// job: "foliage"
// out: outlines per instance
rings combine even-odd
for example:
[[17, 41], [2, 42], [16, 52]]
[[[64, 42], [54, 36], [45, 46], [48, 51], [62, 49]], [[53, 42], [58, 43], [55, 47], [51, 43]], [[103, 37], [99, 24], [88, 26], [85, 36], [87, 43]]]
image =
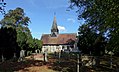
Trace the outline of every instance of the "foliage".
[[9, 12], [3, 17], [5, 18], [1, 20], [2, 27], [3, 26], [12, 26], [16, 28], [16, 27], [20, 26], [24, 27], [29, 25], [28, 24], [30, 20], [31, 19], [26, 16], [25, 15], [24, 10], [21, 8], [17, 8], [14, 10], [9, 10]]
[[118, 39], [119, 29], [119, 12], [118, 14], [119, 8], [119, 1], [115, 0], [70, 0], [71, 2], [70, 8], [71, 7], [75, 7], [75, 5], [78, 9], [78, 11], [77, 11], [79, 14], [78, 18], [80, 19], [84, 18], [82, 19], [85, 19], [86, 23], [90, 25], [90, 27], [91, 25], [93, 29], [100, 30], [98, 31], [102, 34], [106, 34], [106, 36], [108, 39], [107, 50], [112, 51], [115, 53], [119, 53], [119, 51], [117, 51], [119, 48], [119, 41], [117, 41], [119, 38]]
[[25, 33], [26, 32], [23, 32], [22, 28], [18, 27], [20, 28], [17, 28], [16, 32], [17, 30], [17, 41], [18, 45], [21, 49], [25, 49], [24, 48], [26, 44], [26, 42], [27, 38], [26, 40], [27, 37]]
[[100, 55], [102, 55], [104, 53], [105, 47], [104, 48], [105, 43], [103, 42], [105, 42], [105, 38], [101, 35], [99, 34], [89, 26], [87, 24], [83, 24], [85, 25], [82, 25], [79, 29], [78, 35], [79, 33], [78, 40], [78, 44], [77, 44], [79, 48], [79, 51], [80, 49], [82, 53], [87, 54]]
[[2, 27], [0, 30], [0, 56], [1, 54], [5, 56], [3, 57], [6, 57], [8, 59], [12, 57], [14, 52], [16, 51], [17, 44], [16, 41], [17, 38], [16, 35], [17, 34], [15, 29], [11, 27], [6, 28], [8, 27]]
[[3, 8], [7, 5], [6, 4], [4, 0], [0, 0], [0, 12], [3, 14], [5, 14], [5, 9]]
[[34, 39], [34, 43], [35, 49], [37, 49], [41, 50], [42, 45], [42, 41], [37, 39]]
[[17, 35], [17, 41], [18, 45], [22, 50], [25, 45], [26, 41], [26, 37], [27, 37], [25, 33], [26, 32], [25, 28], [27, 27], [30, 20], [27, 16], [25, 16], [24, 10], [21, 8], [17, 8], [14, 10], [9, 10], [9, 12], [3, 17], [5, 18], [1, 20], [1, 23], [2, 27], [12, 27], [16, 29]]
[[1, 50], [1, 52], [3, 52], [2, 50], [13, 50], [12, 53], [14, 53], [14, 52], [18, 54], [19, 57], [19, 53], [21, 49], [22, 51], [22, 49], [27, 51], [32, 51], [30, 50], [41, 48], [42, 44], [41, 41], [37, 40], [36, 38], [35, 42], [28, 27], [29, 21], [30, 23], [30, 18], [26, 16], [25, 15], [24, 10], [21, 8], [17, 8], [14, 10], [9, 10], [7, 14], [6, 13], [4, 17], [0, 22], [1, 26], [1, 30], [0, 32], [3, 32], [1, 33], [0, 34], [1, 38], [0, 36], [1, 41], [3, 41], [3, 44], [2, 42], [0, 46]]

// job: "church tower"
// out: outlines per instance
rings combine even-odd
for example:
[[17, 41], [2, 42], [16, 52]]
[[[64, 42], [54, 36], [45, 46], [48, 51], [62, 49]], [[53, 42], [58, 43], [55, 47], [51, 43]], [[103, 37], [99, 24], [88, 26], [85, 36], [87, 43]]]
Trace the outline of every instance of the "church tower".
[[54, 16], [54, 18], [51, 30], [51, 37], [57, 37], [57, 36], [59, 33], [58, 26], [57, 28], [56, 16]]

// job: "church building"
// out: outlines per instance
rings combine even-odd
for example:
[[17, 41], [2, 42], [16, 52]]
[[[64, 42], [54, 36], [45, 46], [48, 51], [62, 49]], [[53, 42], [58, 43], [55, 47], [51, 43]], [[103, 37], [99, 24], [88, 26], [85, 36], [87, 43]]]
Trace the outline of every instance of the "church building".
[[41, 41], [42, 39], [43, 44], [42, 48], [42, 52], [46, 52], [46, 51], [50, 53], [55, 52], [57, 52], [63, 50], [63, 51], [66, 50], [70, 50], [75, 48], [76, 46], [75, 47], [76, 41], [76, 39], [77, 33], [68, 33], [60, 34], [58, 28], [57, 23], [55, 15], [54, 18], [51, 30], [51, 34], [42, 34]]

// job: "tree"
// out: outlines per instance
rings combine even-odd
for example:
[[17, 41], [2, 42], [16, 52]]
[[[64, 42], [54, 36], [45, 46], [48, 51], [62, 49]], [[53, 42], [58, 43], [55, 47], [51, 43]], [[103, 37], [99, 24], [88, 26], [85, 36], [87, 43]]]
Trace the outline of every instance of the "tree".
[[6, 6], [6, 4], [4, 0], [0, 0], [0, 11], [2, 14], [6, 14], [5, 13], [4, 7]]
[[24, 31], [22, 27], [19, 26], [19, 28], [18, 26], [16, 32], [17, 30], [17, 41], [18, 45], [22, 51], [23, 49], [24, 51], [26, 43], [27, 39], [27, 37], [25, 33], [26, 32], [22, 32]]
[[91, 50], [92, 52], [93, 44], [97, 36], [97, 34], [95, 32], [91, 31], [91, 29], [87, 26], [89, 25], [82, 25], [79, 29], [78, 35], [79, 33], [78, 40], [79, 38], [78, 45], [80, 51], [81, 49], [82, 53], [89, 54], [90, 54]]
[[34, 38], [34, 50], [41, 50], [42, 46], [42, 41]]
[[23, 27], [28, 26], [29, 21], [30, 23], [30, 18], [29, 18], [26, 16], [25, 15], [24, 10], [21, 8], [17, 8], [14, 10], [9, 10], [9, 12], [3, 17], [5, 18], [1, 20], [2, 27], [3, 26], [11, 26], [17, 28], [18, 26], [22, 26]]
[[80, 51], [81, 49], [81, 52], [85, 54], [98, 55], [98, 56], [103, 54], [105, 49], [104, 45], [105, 43], [104, 44], [105, 40], [105, 39], [102, 35], [98, 34], [98, 32], [94, 30], [89, 26], [87, 24], [83, 24], [85, 25], [82, 25], [79, 29], [78, 35], [79, 33], [78, 38], [78, 44], [77, 44], [79, 48]]
[[[16, 43], [17, 47], [16, 46], [15, 50], [17, 53], [18, 54], [20, 53], [18, 52], [22, 49], [26, 49], [26, 45], [28, 45], [26, 43], [28, 39], [29, 38], [27, 38], [29, 34], [31, 36], [30, 30], [28, 28], [28, 24], [30, 21], [30, 19], [26, 16], [25, 15], [24, 10], [21, 8], [17, 8], [14, 10], [8, 10], [10, 11], [6, 14], [5, 15], [4, 17], [0, 22], [2, 28], [11, 28], [15, 30], [16, 34], [12, 34], [16, 37], [16, 40], [12, 40], [11, 42], [16, 42], [17, 44]], [[9, 39], [5, 40], [2, 41], [6, 41], [2, 44], [5, 44]], [[12, 32], [10, 32], [6, 30], [6, 31], [3, 32], [6, 33], [8, 32], [9, 34]], [[11, 36], [7, 35], [3, 38], [6, 39], [6, 37], [10, 37]], [[6, 46], [8, 46], [7, 44]], [[5, 48], [4, 46], [3, 48]], [[8, 50], [7, 48], [6, 50]], [[12, 36], [11, 37], [12, 39]]]
[[119, 53], [119, 51], [117, 51], [119, 48], [119, 40], [117, 43], [117, 41], [119, 38], [118, 39], [119, 29], [119, 12], [118, 14], [119, 8], [119, 1], [115, 0], [70, 0], [71, 2], [71, 3], [70, 7], [74, 7], [74, 6], [78, 7], [78, 11], [77, 11], [79, 14], [78, 19], [83, 19], [81, 18], [85, 19], [85, 20], [87, 24], [90, 24], [90, 27], [91, 25], [93, 29], [99, 30], [100, 34], [106, 34], [106, 36], [108, 39], [108, 45], [107, 45], [109, 49], [106, 49], [112, 51], [115, 53]]
[[[26, 16], [25, 15], [24, 10], [21, 8], [17, 8], [14, 10], [9, 10], [9, 11], [0, 22], [1, 26], [4, 28], [11, 28], [15, 29], [16, 33], [15, 37], [16, 35], [16, 40], [15, 40], [17, 44], [16, 50], [15, 48], [18, 58], [19, 56], [20, 49], [21, 50], [26, 50], [26, 55], [28, 55], [27, 51], [28, 53], [28, 51], [32, 51], [36, 49], [40, 49], [41, 51], [42, 42], [41, 41], [37, 39], [33, 39], [33, 38], [30, 31], [28, 27], [28, 23], [30, 22], [30, 18]], [[5, 43], [7, 41], [6, 39]]]
[[13, 57], [14, 53], [16, 50], [17, 45], [16, 38], [17, 40], [16, 34], [17, 34], [15, 29], [11, 27], [1, 27], [0, 32], [0, 55], [2, 55], [7, 59], [9, 59]]

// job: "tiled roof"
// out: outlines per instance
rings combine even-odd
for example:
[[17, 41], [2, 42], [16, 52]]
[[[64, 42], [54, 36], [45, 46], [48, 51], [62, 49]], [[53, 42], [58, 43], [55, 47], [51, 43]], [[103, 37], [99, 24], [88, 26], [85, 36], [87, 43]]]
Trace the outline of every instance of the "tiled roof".
[[56, 37], [51, 37], [51, 34], [43, 34], [41, 38], [41, 39], [43, 42], [43, 44], [68, 44], [68, 42], [75, 41], [76, 39], [76, 33], [72, 33], [68, 34], [58, 34], [58, 36]]

